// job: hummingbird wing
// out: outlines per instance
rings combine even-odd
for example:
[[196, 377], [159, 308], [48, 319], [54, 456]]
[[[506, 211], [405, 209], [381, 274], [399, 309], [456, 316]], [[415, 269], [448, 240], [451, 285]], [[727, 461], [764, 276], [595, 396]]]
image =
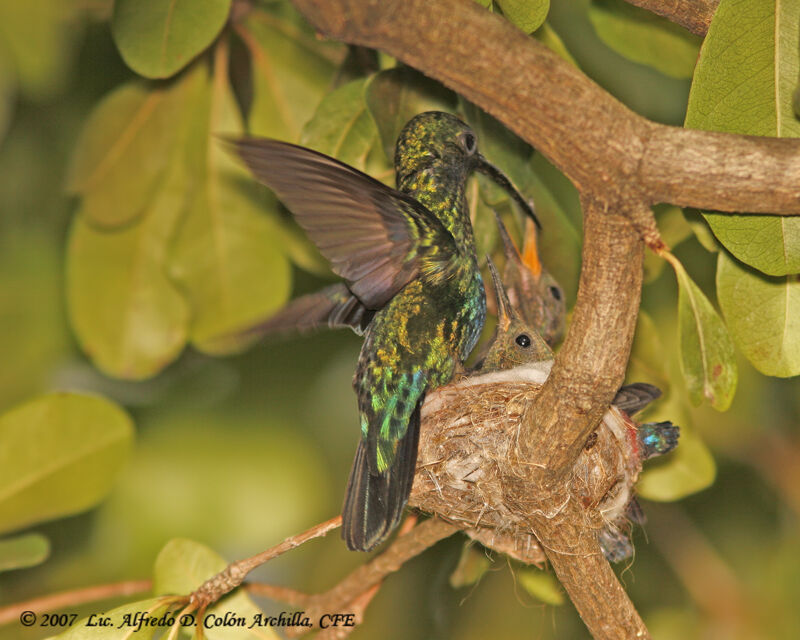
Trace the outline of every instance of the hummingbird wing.
[[624, 411], [631, 416], [639, 412], [648, 404], [658, 398], [662, 395], [661, 391], [653, 385], [646, 383], [638, 382], [621, 387], [617, 393], [611, 404]]
[[367, 175], [332, 158], [309, 149], [269, 139], [246, 138], [231, 141], [237, 152], [258, 180], [269, 186], [288, 207], [324, 256], [330, 261], [333, 271], [345, 280], [350, 291], [369, 309], [379, 309], [418, 274], [423, 264], [434, 262], [434, 268], [446, 268], [448, 258], [457, 254], [455, 240], [439, 220], [420, 203], [407, 195], [388, 187]]
[[352, 293], [344, 283], [336, 283], [318, 291], [301, 296], [293, 300], [272, 316], [240, 331], [235, 334], [237, 338], [263, 337], [272, 334], [312, 331], [321, 327], [338, 328], [349, 328], [359, 335], [363, 335], [375, 312], [366, 308]]

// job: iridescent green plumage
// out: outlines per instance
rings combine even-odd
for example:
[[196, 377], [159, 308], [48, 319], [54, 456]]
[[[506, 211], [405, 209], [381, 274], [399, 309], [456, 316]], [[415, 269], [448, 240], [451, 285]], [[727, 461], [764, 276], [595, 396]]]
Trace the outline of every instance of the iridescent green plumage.
[[[276, 141], [247, 139], [233, 142], [238, 152], [258, 178], [275, 190], [345, 282], [294, 302], [284, 312], [253, 329], [255, 333], [318, 325], [350, 326], [366, 335], [354, 381], [361, 422], [361, 437], [349, 481], [343, 512], [343, 537], [351, 549], [369, 550], [383, 540], [398, 522], [409, 495], [415, 469], [420, 410], [426, 391], [448, 382], [472, 349], [482, 329], [486, 312], [484, 288], [476, 260], [473, 236], [465, 200], [465, 183], [470, 172], [477, 169], [496, 179], [503, 187], [511, 187], [507, 179], [478, 153], [475, 136], [468, 126], [450, 114], [430, 112], [414, 117], [401, 131], [396, 150], [397, 191], [335, 160], [309, 150]], [[533, 213], [518, 193], [511, 193], [529, 215]]]

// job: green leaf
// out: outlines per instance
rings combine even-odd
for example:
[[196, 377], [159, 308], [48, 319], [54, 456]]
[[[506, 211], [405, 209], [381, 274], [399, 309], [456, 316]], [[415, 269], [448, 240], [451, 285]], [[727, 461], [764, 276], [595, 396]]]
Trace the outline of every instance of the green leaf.
[[724, 252], [720, 252], [717, 265], [717, 290], [720, 305], [734, 340], [743, 353], [760, 372], [766, 375], [784, 377], [800, 375], [800, 276], [769, 277], [747, 268], [731, 258]]
[[283, 249], [275, 199], [257, 184], [220, 141], [218, 136], [241, 135], [242, 126], [233, 97], [227, 84], [225, 55], [216, 60], [213, 86], [206, 85], [192, 105], [195, 121], [191, 126], [186, 150], [186, 160], [193, 189], [187, 212], [179, 229], [170, 264], [170, 273], [188, 297], [192, 312], [190, 339], [199, 350], [209, 353], [224, 353], [240, 349], [243, 344], [223, 338], [263, 319], [287, 300], [290, 286], [289, 264]]
[[368, 79], [358, 79], [343, 85], [327, 95], [322, 101], [313, 117], [304, 127], [300, 142], [301, 144], [338, 159], [345, 163], [364, 171], [368, 155], [377, 140], [377, 131], [376, 126], [367, 108], [365, 95]]
[[653, 384], [666, 393], [670, 388], [670, 379], [666, 369], [667, 354], [657, 328], [650, 315], [640, 308], [636, 326], [633, 345], [629, 361], [626, 379], [628, 383], [640, 381]]
[[114, 40], [126, 64], [140, 75], [150, 78], [168, 78], [187, 65], [192, 59], [209, 46], [220, 32], [226, 21], [230, 10], [231, 0], [115, 0], [111, 26]]
[[[657, 223], [662, 239], [667, 246], [673, 249], [692, 235], [692, 229], [687, 222], [681, 209], [675, 205], [660, 204], [653, 207]], [[665, 260], [651, 251], [646, 251], [644, 265], [644, 282], [649, 283], [657, 279], [663, 268]]]
[[382, 71], [374, 76], [368, 84], [366, 92], [366, 103], [377, 127], [384, 152], [389, 162], [393, 161], [397, 138], [405, 124], [417, 114], [432, 110], [451, 111], [455, 105], [455, 95], [437, 82], [428, 78], [410, 67], [400, 66]]
[[[227, 564], [223, 558], [206, 546], [191, 540], [177, 538], [167, 543], [156, 559], [154, 570], [154, 589], [156, 593], [184, 595], [192, 592], [204, 582], [226, 568]], [[229, 627], [209, 625], [204, 631], [208, 640], [223, 640], [245, 638], [278, 639], [271, 627], [256, 626], [251, 629], [247, 629], [261, 612], [244, 591], [238, 590], [208, 610], [206, 616], [211, 620], [224, 618], [225, 614], [244, 617], [246, 623], [245, 628]]]
[[109, 626], [89, 626], [90, 616], [79, 621], [75, 625], [54, 637], [50, 640], [127, 640], [131, 638], [138, 640], [150, 640], [155, 634], [170, 630], [163, 626], [151, 625], [143, 625], [137, 630], [137, 614], [140, 619], [145, 612], [149, 618], [159, 618], [168, 610], [168, 605], [162, 603], [161, 597], [126, 604], [106, 612], [93, 615], [93, 625], [97, 625], [98, 618], [109, 618]]
[[500, 7], [504, 15], [514, 24], [524, 32], [530, 34], [539, 28], [545, 20], [549, 11], [550, 5], [550, 0], [495, 0], [496, 4]]
[[0, 572], [10, 570], [30, 567], [38, 565], [46, 560], [50, 552], [50, 544], [47, 538], [37, 533], [31, 533], [0, 540]]
[[23, 93], [34, 99], [48, 98], [61, 89], [69, 78], [68, 66], [71, 61], [71, 46], [76, 30], [71, 23], [74, 10], [69, 4], [60, 0], [28, 0], [24, 2], [0, 2], [0, 49], [8, 58]]
[[681, 367], [692, 402], [697, 406], [706, 398], [716, 410], [723, 411], [728, 409], [735, 393], [738, 375], [733, 344], [726, 328], [717, 312], [696, 284], [692, 281], [679, 261], [671, 256], [670, 261], [675, 271], [679, 288], [678, 314]]
[[487, 550], [481, 545], [477, 545], [469, 541], [464, 544], [458, 564], [449, 577], [450, 586], [454, 589], [471, 586], [477, 583], [489, 569], [491, 562], [487, 556]]
[[135, 82], [120, 87], [101, 101], [89, 117], [80, 136], [72, 158], [67, 181], [68, 190], [83, 197], [83, 211], [91, 222], [105, 228], [117, 227], [131, 222], [144, 212], [166, 170], [177, 130], [182, 117], [183, 93], [179, 90], [167, 88], [151, 89]]
[[[685, 123], [685, 127], [734, 133], [778, 137], [800, 137], [800, 121], [793, 115], [792, 97], [800, 72], [800, 49], [797, 42], [800, 29], [800, 4], [793, 2], [763, 2], [759, 0], [730, 0], [719, 5], [704, 41], [690, 93]], [[800, 216], [738, 215], [711, 213], [705, 217], [717, 238], [738, 259], [770, 275], [783, 275], [800, 272]]]
[[97, 504], [108, 492], [128, 454], [133, 436], [133, 427], [130, 418], [116, 405], [103, 398], [69, 393], [53, 393], [39, 397], [0, 416], [0, 533], [35, 523], [83, 511]]
[[248, 124], [249, 132], [253, 135], [275, 138], [294, 142], [299, 140], [303, 127], [313, 115], [330, 84], [342, 55], [342, 46], [319, 40], [308, 27], [304, 28], [290, 21], [261, 10], [251, 12], [244, 24], [236, 28], [237, 32], [246, 45], [251, 55], [253, 75], [253, 103]]
[[517, 571], [517, 578], [521, 586], [533, 597], [547, 604], [554, 606], [562, 605], [565, 601], [564, 594], [558, 582], [553, 575], [544, 571], [531, 567], [527, 567]]
[[629, 60], [650, 66], [671, 77], [678, 78], [691, 78], [696, 64], [699, 49], [702, 39], [666, 19], [621, 0], [593, 0], [589, 8], [589, 17], [600, 39], [610, 48]]

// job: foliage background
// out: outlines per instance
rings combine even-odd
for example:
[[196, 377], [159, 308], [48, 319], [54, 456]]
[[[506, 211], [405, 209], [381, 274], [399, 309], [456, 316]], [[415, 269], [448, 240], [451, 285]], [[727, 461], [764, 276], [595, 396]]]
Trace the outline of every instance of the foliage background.
[[[212, 356], [216, 348], [199, 337], [159, 374], [137, 382], [103, 374], [78, 343], [103, 338], [69, 320], [66, 297], [68, 248], [80, 201], [65, 194], [65, 185], [74, 184], [74, 150], [87, 117], [105, 95], [136, 76], [123, 61], [112, 39], [107, 3], [38, 1], [0, 8], [0, 186], [0, 411], [54, 389], [102, 394], [126, 409], [135, 422], [135, 443], [108, 496], [94, 509], [32, 527], [50, 540], [51, 554], [43, 565], [0, 573], [0, 605], [59, 590], [151, 575], [156, 554], [171, 538], [186, 537], [205, 543], [230, 560], [248, 556], [337, 512], [358, 433], [351, 379], [360, 340], [349, 333], [328, 333], [267, 343], [240, 355]], [[670, 389], [658, 412], [684, 427], [683, 457], [655, 463], [643, 489], [650, 497], [685, 498], [669, 504], [644, 503], [651, 524], [636, 533], [636, 563], [620, 568], [622, 579], [655, 638], [800, 638], [800, 541], [797, 518], [800, 513], [800, 442], [797, 437], [800, 409], [797, 380], [763, 377], [739, 354], [739, 389], [727, 413], [690, 405], [678, 362], [675, 277], [651, 255], [642, 302], [648, 318], [638, 331], [631, 375]], [[525, 573], [497, 556], [478, 585], [455, 590], [447, 583], [464, 545], [457, 537], [438, 545], [385, 582], [356, 637], [583, 637], [587, 634], [570, 605], [546, 605], [526, 590]], [[698, 44], [678, 38], [659, 41], [658, 55], [636, 59], [625, 47], [634, 37], [621, 19], [603, 29], [603, 21], [622, 15], [615, 3], [553, 2], [547, 22], [585, 72], [637, 112], [662, 123], [683, 124], [690, 86], [685, 67], [657, 69], [659, 58], [688, 59], [689, 75]], [[534, 170], [552, 200], [536, 199], [545, 219], [545, 258], [574, 302], [578, 253], [566, 240], [579, 220], [575, 195], [564, 179], [538, 158]], [[255, 578], [311, 592], [325, 589], [363, 561], [363, 556], [347, 553], [336, 535], [310, 544], [260, 569]], [[289, 291], [308, 292], [328, 281], [315, 257], [287, 225], [274, 232], [265, 253], [290, 245], [289, 259], [275, 260], [268, 285], [271, 309], [280, 305]], [[659, 210], [662, 231], [689, 273], [711, 300], [715, 300], [716, 260], [696, 212], [684, 212], [697, 237], [675, 210]], [[320, 98], [330, 87], [344, 47], [317, 43], [331, 51], [328, 75], [317, 70]], [[0, 627], [0, 638], [42, 638], [47, 630]], [[87, 267], [94, 278], [106, 274], [112, 259], [98, 256]], [[363, 161], [384, 167], [378, 151], [362, 154]], [[299, 103], [290, 107], [310, 118], [316, 105]], [[278, 16], [292, 16], [284, 4], [268, 3]], [[86, 613], [109, 607], [105, 604], [81, 608]], [[282, 606], [261, 602], [266, 610], [279, 611]], [[325, 137], [311, 128], [303, 135]], [[280, 47], [269, 53], [280, 62]]]

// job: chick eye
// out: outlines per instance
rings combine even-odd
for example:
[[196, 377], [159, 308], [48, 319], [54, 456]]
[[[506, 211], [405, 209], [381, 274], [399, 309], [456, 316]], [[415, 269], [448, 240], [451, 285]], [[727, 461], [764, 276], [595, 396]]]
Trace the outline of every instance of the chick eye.
[[468, 155], [474, 154], [476, 150], [476, 138], [472, 133], [466, 132], [460, 136], [460, 142], [463, 148]]
[[561, 292], [559, 288], [554, 286], [550, 286], [549, 289], [551, 295], [555, 300], [560, 301], [562, 297], [562, 296]]
[[527, 334], [523, 333], [517, 336], [515, 340], [516, 344], [523, 348], [528, 348], [531, 344], [531, 339]]

